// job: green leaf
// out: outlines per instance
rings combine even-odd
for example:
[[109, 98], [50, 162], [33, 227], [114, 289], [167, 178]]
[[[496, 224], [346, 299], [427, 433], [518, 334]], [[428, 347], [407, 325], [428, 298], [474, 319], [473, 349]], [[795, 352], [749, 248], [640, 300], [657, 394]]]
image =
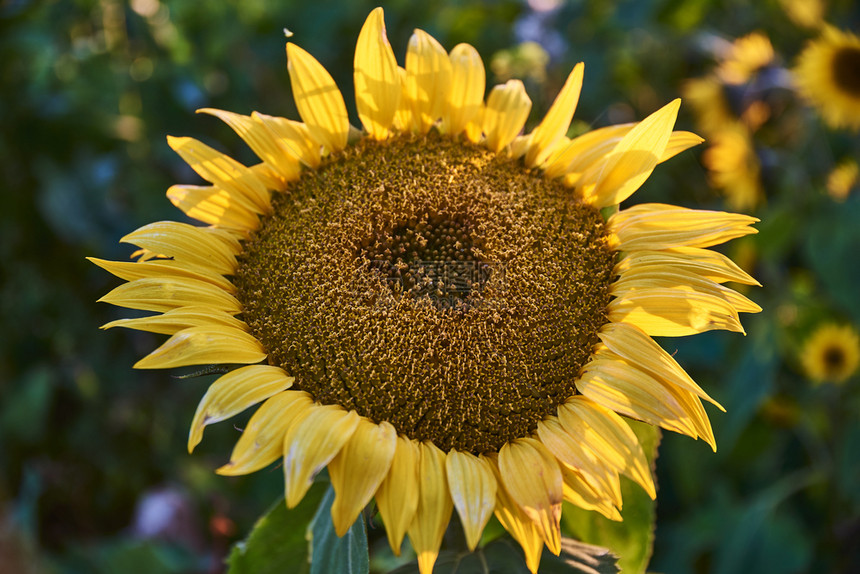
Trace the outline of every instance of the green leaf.
[[313, 485], [300, 504], [292, 510], [288, 510], [283, 497], [263, 516], [258, 520], [248, 537], [234, 546], [228, 558], [228, 574], [281, 574], [288, 571], [298, 574], [307, 574], [311, 571], [310, 564], [310, 549], [306, 535], [307, 529], [326, 491], [326, 485], [319, 483]]
[[365, 523], [363, 516], [359, 517], [343, 537], [339, 538], [336, 534], [331, 515], [331, 507], [334, 500], [334, 490], [330, 485], [308, 529], [308, 534], [311, 545], [311, 574], [326, 574], [330, 573], [347, 574], [367, 574], [369, 570], [369, 554]]
[[[562, 531], [577, 540], [607, 548], [619, 557], [618, 565], [625, 574], [640, 574], [645, 572], [651, 556], [653, 545], [656, 504], [641, 487], [623, 477], [621, 486], [623, 501], [622, 522], [611, 521], [596, 512], [584, 510], [565, 502], [562, 514]], [[627, 420], [637, 436], [649, 461], [653, 465], [660, 439], [659, 428], [636, 421]]]

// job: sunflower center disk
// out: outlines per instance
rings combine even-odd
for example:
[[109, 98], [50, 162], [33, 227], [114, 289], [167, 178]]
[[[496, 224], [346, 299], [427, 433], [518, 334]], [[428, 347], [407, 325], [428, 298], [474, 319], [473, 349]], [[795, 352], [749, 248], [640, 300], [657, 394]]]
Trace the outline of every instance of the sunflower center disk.
[[860, 48], [852, 47], [843, 47], [833, 56], [833, 73], [834, 81], [844, 90], [854, 96], [860, 98]]
[[531, 434], [540, 421], [575, 392], [574, 381], [598, 340], [597, 331], [604, 325], [615, 256], [607, 246], [605, 225], [598, 211], [577, 200], [569, 189], [526, 170], [520, 162], [498, 157], [485, 149], [431, 135], [420, 138], [401, 137], [381, 143], [364, 140], [274, 196], [274, 212], [248, 241], [235, 280], [250, 330], [264, 344], [272, 364], [281, 365], [317, 402], [349, 408], [376, 422], [389, 421], [400, 433], [417, 440], [429, 440], [446, 451], [452, 448], [475, 453], [496, 452], [505, 442]]

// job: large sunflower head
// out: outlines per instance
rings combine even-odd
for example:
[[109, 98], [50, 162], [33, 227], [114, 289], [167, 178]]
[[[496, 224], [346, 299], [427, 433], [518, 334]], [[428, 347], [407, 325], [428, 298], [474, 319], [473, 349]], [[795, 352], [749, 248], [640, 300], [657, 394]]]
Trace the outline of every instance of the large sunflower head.
[[827, 124], [834, 128], [847, 128], [857, 131], [860, 127], [860, 37], [848, 32], [844, 32], [826, 25], [821, 36], [808, 44], [799, 57], [794, 73], [799, 92], [810, 101], [822, 115]]
[[382, 9], [375, 9], [362, 27], [355, 52], [355, 97], [363, 132], [351, 127], [341, 93], [322, 65], [298, 46], [287, 44], [288, 68], [301, 122], [265, 115], [203, 110], [227, 122], [263, 161], [249, 168], [191, 138], [169, 138], [169, 143], [209, 185], [178, 185], [167, 190], [170, 201], [205, 227], [165, 221], [145, 226], [122, 239], [139, 247], [136, 262], [93, 261], [126, 281], [101, 300], [157, 314], [108, 324], [171, 335], [136, 368], [165, 368], [214, 363], [235, 367], [211, 385], [190, 424], [189, 450], [200, 442], [204, 428], [259, 403], [221, 474], [243, 475], [282, 459], [287, 505], [297, 505], [317, 473], [327, 467], [336, 495], [331, 513], [337, 532], [344, 533], [374, 496], [394, 552], [408, 534], [423, 572], [430, 572], [454, 508], [473, 549], [492, 513], [523, 546], [530, 569], [535, 572], [543, 545], [558, 554], [562, 500], [620, 520], [620, 474], [635, 480], [652, 498], [656, 492], [643, 452], [624, 416], [715, 443], [701, 399], [714, 402], [650, 336], [683, 336], [719, 328], [742, 332], [738, 314], [760, 309], [724, 282], [757, 283], [725, 257], [706, 248], [753, 232], [752, 217], [648, 203], [617, 212], [616, 206], [638, 189], [659, 163], [702, 140], [690, 132], [672, 132], [679, 102], [672, 102], [639, 123], [602, 128], [569, 140], [566, 135], [582, 86], [583, 64], [576, 66], [542, 122], [528, 134], [521, 135], [532, 104], [519, 80], [493, 87], [485, 101], [485, 72], [477, 50], [462, 43], [448, 53], [429, 35], [417, 29], [409, 43], [404, 67], [399, 67], [386, 37]]

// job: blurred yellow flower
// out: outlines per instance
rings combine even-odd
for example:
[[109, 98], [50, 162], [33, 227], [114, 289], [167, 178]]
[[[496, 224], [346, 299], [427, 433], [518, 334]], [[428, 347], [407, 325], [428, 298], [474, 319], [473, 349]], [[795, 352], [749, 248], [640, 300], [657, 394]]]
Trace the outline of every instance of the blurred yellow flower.
[[769, 39], [763, 32], [754, 32], [746, 36], [736, 39], [733, 43], [717, 69], [717, 74], [724, 83], [737, 85], [748, 82], [754, 74], [772, 62], [774, 58], [774, 51]]
[[829, 195], [835, 200], [839, 202], [844, 202], [857, 183], [860, 175], [860, 167], [856, 161], [852, 159], [846, 159], [838, 164], [830, 173], [827, 180], [826, 187]]
[[851, 326], [828, 323], [818, 327], [807, 340], [803, 346], [800, 359], [806, 375], [815, 383], [829, 382], [842, 383], [854, 374], [860, 364], [860, 337], [855, 329]]
[[780, 0], [780, 3], [792, 21], [797, 25], [808, 28], [816, 28], [822, 25], [824, 19], [824, 15], [826, 4], [824, 0]]
[[689, 79], [682, 86], [682, 95], [686, 103], [690, 105], [696, 117], [698, 129], [708, 137], [712, 134], [722, 129], [725, 125], [734, 123], [738, 118], [732, 111], [725, 97], [724, 86], [717, 77], [711, 75], [706, 77]]
[[820, 37], [808, 44], [798, 58], [796, 67], [793, 71], [799, 92], [817, 109], [828, 125], [834, 128], [847, 128], [857, 131], [860, 127], [860, 37], [848, 32], [844, 32], [827, 25]]
[[723, 192], [730, 207], [739, 210], [752, 210], [763, 200], [764, 196], [760, 180], [760, 165], [748, 130], [741, 124], [735, 122], [725, 126], [710, 136], [709, 147], [703, 152], [702, 161], [708, 170], [711, 184]]

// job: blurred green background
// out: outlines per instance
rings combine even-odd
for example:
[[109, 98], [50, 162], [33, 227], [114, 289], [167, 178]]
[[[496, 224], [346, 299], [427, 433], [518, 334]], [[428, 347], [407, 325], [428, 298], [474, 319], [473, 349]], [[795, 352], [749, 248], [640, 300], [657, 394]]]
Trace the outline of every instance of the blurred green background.
[[[244, 420], [214, 426], [192, 457], [184, 451], [188, 424], [212, 376], [180, 379], [166, 372], [134, 371], [130, 365], [158, 345], [159, 336], [97, 327], [126, 313], [95, 301], [119, 282], [84, 260], [85, 255], [124, 260], [132, 250], [117, 239], [148, 221], [184, 218], [163, 196], [170, 184], [197, 182], [196, 176], [165, 144], [167, 134], [194, 136], [250, 164], [253, 155], [218, 119], [193, 114], [197, 108], [214, 107], [247, 114], [254, 110], [297, 119], [286, 67], [284, 29], [327, 67], [343, 90], [353, 123], [358, 123], [351, 91], [353, 50], [360, 26], [377, 1], [173, 0], [0, 1], [0, 319], [0, 573], [137, 573], [222, 572], [225, 553], [280, 494], [283, 480], [277, 467], [240, 478], [219, 477], [212, 471], [225, 462]], [[787, 77], [798, 53], [825, 20], [842, 29], [860, 28], [860, 8], [853, 0], [531, 0], [407, 2], [383, 2], [389, 37], [401, 64], [414, 26], [430, 32], [448, 49], [461, 41], [475, 44], [487, 64], [488, 87], [514, 76], [523, 79], [534, 102], [530, 126], [545, 112], [575, 62], [586, 61], [585, 81], [573, 131], [639, 119], [681, 94], [691, 78], [713, 77], [733, 40], [759, 30], [772, 43], [775, 56], [738, 84], [719, 85], [731, 112], [741, 119], [754, 103], [766, 115], [750, 129], [752, 176], [761, 196], [744, 210], [760, 217], [759, 234], [724, 248], [765, 285], [746, 292], [765, 312], [744, 318], [748, 336], [718, 333], [660, 341], [729, 412], [709, 408], [719, 448], [715, 455], [704, 443], [666, 433], [659, 451], [656, 541], [650, 571], [670, 573], [860, 572], [860, 385], [856, 374], [843, 384], [813, 385], [800, 367], [802, 343], [824, 321], [860, 326], [860, 201], [856, 190], [837, 200], [826, 192], [826, 177], [837, 164], [860, 154], [857, 133], [831, 130], [796, 95]], [[706, 145], [664, 163], [632, 201], [665, 201], [689, 207], [727, 209], [731, 190], [717, 189], [703, 161]], [[698, 117], [685, 103], [678, 128], [698, 131]], [[821, 9], [804, 20], [803, 5]]]

